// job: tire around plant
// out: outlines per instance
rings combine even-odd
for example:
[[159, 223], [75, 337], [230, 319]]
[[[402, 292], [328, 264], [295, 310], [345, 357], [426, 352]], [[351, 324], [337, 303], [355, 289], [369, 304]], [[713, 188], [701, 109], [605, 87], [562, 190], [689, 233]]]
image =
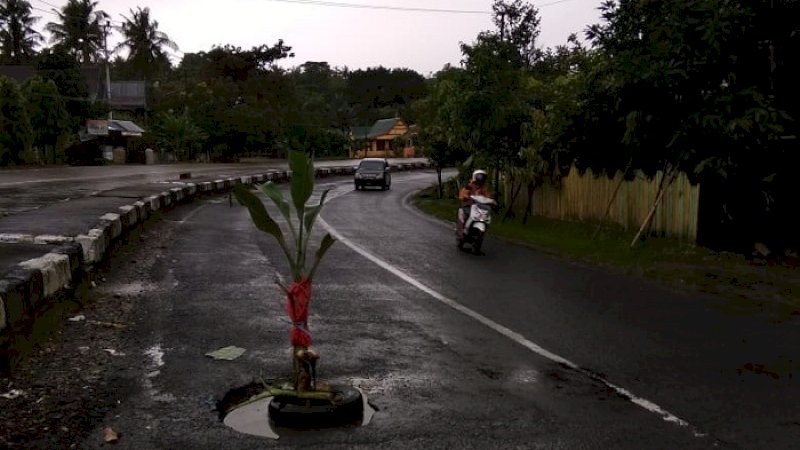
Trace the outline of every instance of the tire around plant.
[[287, 396], [280, 396], [273, 398], [268, 407], [270, 420], [278, 427], [299, 429], [310, 428], [315, 429], [342, 426], [354, 424], [360, 424], [364, 413], [362, 394], [356, 389], [349, 386], [334, 386], [330, 388], [341, 395], [340, 400], [335, 402], [328, 400], [310, 400]]

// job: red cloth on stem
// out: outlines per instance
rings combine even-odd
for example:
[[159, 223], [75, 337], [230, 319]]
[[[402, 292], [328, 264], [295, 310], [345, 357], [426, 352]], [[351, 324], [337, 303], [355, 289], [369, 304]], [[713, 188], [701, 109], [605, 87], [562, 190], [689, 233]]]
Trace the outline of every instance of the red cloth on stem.
[[312, 340], [309, 328], [307, 323], [311, 291], [311, 281], [307, 279], [303, 279], [298, 282], [295, 282], [289, 287], [288, 292], [286, 306], [286, 311], [292, 321], [292, 328], [290, 334], [290, 341], [293, 346], [298, 346], [307, 347], [311, 345]]

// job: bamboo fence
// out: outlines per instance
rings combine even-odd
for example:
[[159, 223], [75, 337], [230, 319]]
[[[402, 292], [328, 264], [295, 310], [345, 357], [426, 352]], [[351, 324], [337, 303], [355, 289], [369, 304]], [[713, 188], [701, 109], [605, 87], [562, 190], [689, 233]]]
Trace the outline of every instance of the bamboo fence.
[[[568, 176], [561, 178], [561, 185], [557, 187], [547, 183], [535, 190], [532, 205], [532, 214], [563, 220], [598, 221], [619, 224], [625, 229], [636, 231], [643, 223], [656, 199], [663, 175], [662, 171], [650, 179], [639, 172], [632, 181], [623, 181], [623, 173], [618, 171], [613, 179], [603, 176], [595, 176], [590, 169], [582, 175], [573, 167]], [[662, 200], [657, 208], [649, 229], [649, 234], [665, 236], [695, 241], [697, 236], [699, 191], [700, 186], [691, 184], [685, 173], [679, 173], [671, 184], [666, 187]], [[526, 206], [527, 198], [524, 187], [515, 203], [518, 209]], [[611, 207], [606, 218], [606, 211], [611, 201]]]

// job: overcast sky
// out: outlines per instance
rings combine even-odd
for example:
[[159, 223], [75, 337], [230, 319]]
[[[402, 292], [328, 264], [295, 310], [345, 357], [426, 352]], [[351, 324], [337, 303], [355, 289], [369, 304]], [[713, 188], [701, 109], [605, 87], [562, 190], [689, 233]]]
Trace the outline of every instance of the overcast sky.
[[[479, 32], [493, 28], [491, 21], [491, 0], [97, 0], [98, 8], [110, 14], [115, 21], [123, 21], [121, 14], [130, 17], [130, 9], [150, 7], [152, 19], [158, 21], [160, 31], [167, 33], [183, 52], [209, 51], [213, 45], [233, 44], [248, 49], [253, 46], [263, 44], [273, 45], [279, 38], [294, 49], [295, 57], [282, 66], [296, 66], [308, 61], [327, 61], [331, 66], [355, 69], [382, 65], [389, 68], [400, 67], [414, 69], [425, 75], [438, 71], [446, 64], [459, 65], [461, 58], [459, 42], [472, 43]], [[569, 34], [576, 31], [582, 39], [586, 25], [599, 22], [599, 0], [543, 0], [531, 2], [539, 8], [541, 23], [540, 47], [552, 47], [565, 43]], [[66, 0], [29, 0], [34, 8], [34, 15], [41, 17], [38, 28], [57, 18], [50, 11], [65, 4]], [[392, 7], [466, 11], [461, 13], [380, 9], [376, 7]], [[324, 6], [329, 5], [365, 5], [369, 7]]]

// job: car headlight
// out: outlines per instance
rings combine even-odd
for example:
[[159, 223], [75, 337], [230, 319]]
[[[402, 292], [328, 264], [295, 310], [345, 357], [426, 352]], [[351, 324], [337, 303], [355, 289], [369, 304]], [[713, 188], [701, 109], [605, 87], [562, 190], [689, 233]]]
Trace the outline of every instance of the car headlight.
[[356, 179], [360, 179], [362, 178], [362, 174], [360, 173], [355, 173], [355, 177]]

